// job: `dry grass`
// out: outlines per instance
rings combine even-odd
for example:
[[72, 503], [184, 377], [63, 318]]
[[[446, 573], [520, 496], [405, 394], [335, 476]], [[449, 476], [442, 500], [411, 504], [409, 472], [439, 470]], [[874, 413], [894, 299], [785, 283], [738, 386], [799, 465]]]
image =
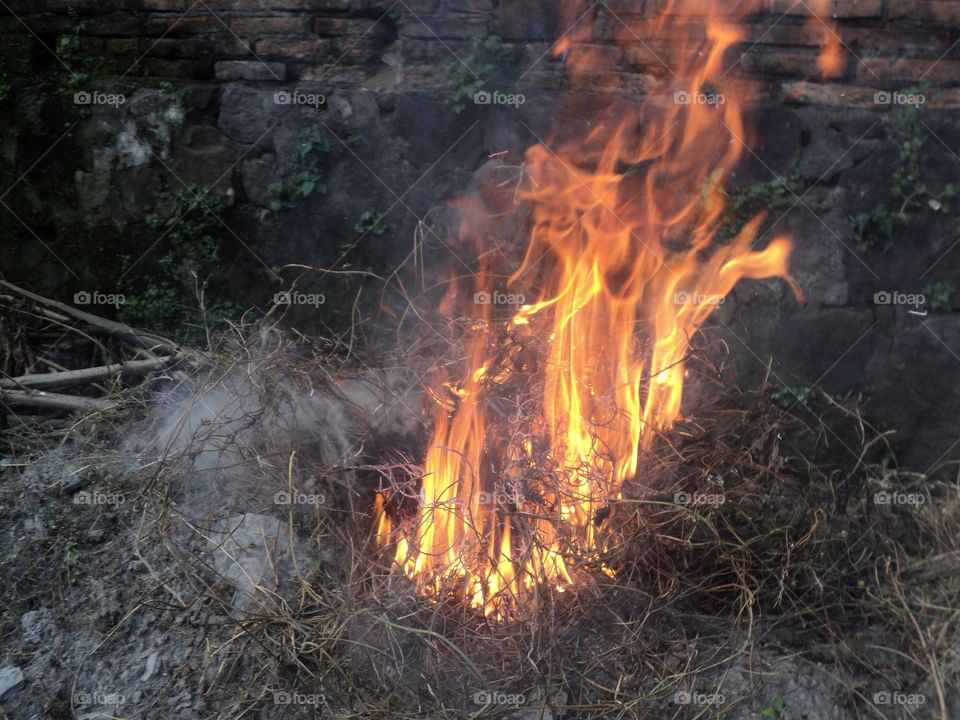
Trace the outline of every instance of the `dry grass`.
[[[232, 329], [208, 354], [208, 363], [178, 392], [201, 405], [219, 388], [240, 399], [241, 411], [205, 417], [186, 444], [164, 445], [134, 473], [141, 484], [141, 520], [135, 551], [151, 569], [164, 602], [183, 610], [198, 603], [217, 621], [213, 652], [205, 650], [208, 698], [231, 698], [216, 717], [308, 717], [314, 706], [276, 705], [277, 692], [312, 694], [325, 716], [349, 718], [539, 717], [538, 707], [567, 718], [721, 717], [757, 702], [745, 685], [730, 690], [731, 677], [755, 672], [774, 655], [823, 675], [850, 717], [948, 717], [960, 677], [956, 647], [960, 641], [960, 484], [898, 471], [887, 437], [870, 426], [853, 406], [817, 391], [808, 402], [786, 410], [771, 399], [769, 387], [744, 392], [714, 378], [724, 377], [703, 352], [690, 363], [700, 404], [642, 459], [642, 471], [610, 514], [611, 541], [602, 558], [617, 578], [582, 568], [593, 580], [562, 593], [541, 589], [535, 611], [522, 620], [494, 623], [455, 599], [439, 603], [418, 598], [410, 582], [391, 567], [389, 551], [374, 546], [370, 513], [372, 490], [387, 479], [399, 486], [416, 484], [426, 433], [397, 432], [343, 386], [353, 378], [402, 412], [409, 400], [393, 388], [379, 387], [367, 364], [424, 367], [434, 348], [402, 358], [357, 358], [347, 339], [317, 347], [268, 325]], [[294, 554], [297, 582], [256, 612], [232, 622], [231, 590], [212, 572], [204, 539], [218, 519], [237, 511], [282, 515], [292, 534], [303, 539], [309, 557]], [[323, 490], [322, 506], [276, 506], [270, 499], [278, 489]], [[277, 418], [302, 418], [296, 398], [324, 397], [339, 411], [286, 425]], [[877, 706], [873, 693], [899, 689], [926, 695], [924, 707]], [[724, 705], [687, 705], [675, 703], [676, 692], [726, 693]], [[123, 411], [84, 419], [121, 435], [131, 428]], [[924, 505], [876, 504], [875, 492], [917, 493]], [[230, 462], [221, 477], [196, 465], [214, 449]], [[722, 496], [723, 504], [678, 505], [676, 492]], [[172, 569], [154, 567], [157, 552], [176, 559]], [[127, 412], [142, 414], [143, 400], [132, 392]], [[340, 417], [340, 428], [323, 425]]]
[[[295, 487], [305, 469], [320, 479], [328, 500], [323, 508], [291, 509], [285, 518], [293, 532], [309, 538], [320, 561], [300, 570], [295, 593], [276, 597], [272, 608], [243, 620], [231, 642], [220, 650], [222, 678], [242, 676], [246, 698], [237, 706], [236, 717], [288, 690], [323, 697], [324, 711], [335, 717], [508, 717], [543, 707], [568, 717], [721, 717], [738, 704], [754, 702], [740, 689], [718, 707], [675, 704], [677, 691], [725, 692], [729, 673], [740, 673], [774, 654], [815, 669], [843, 689], [839, 701], [853, 717], [890, 717], [891, 707], [874, 705], [874, 692], [913, 688], [928, 698], [919, 716], [948, 717], [949, 692], [960, 684], [956, 654], [960, 582], [957, 578], [960, 496], [957, 485], [897, 471], [887, 439], [867, 424], [855, 409], [821, 393], [789, 412], [771, 400], [768, 388], [745, 393], [713, 381], [698, 394], [711, 399], [659, 441], [644, 462], [640, 479], [611, 513], [615, 536], [602, 560], [617, 571], [616, 580], [593, 572], [593, 580], [562, 594], [541, 589], [535, 612], [521, 621], [495, 623], [453, 598], [439, 603], [418, 598], [410, 582], [391, 567], [389, 551], [374, 546], [369, 512], [372, 488], [391, 477], [398, 485], [416, 483], [420, 447], [387, 442], [375, 432], [356, 432], [351, 442], [363, 441], [364, 452], [352, 466], [332, 465], [290, 435], [286, 445], [255, 447], [262, 472], [254, 483], [268, 494], [278, 487]], [[278, 398], [291, 387], [329, 392], [336, 386], [318, 384], [317, 377], [344, 374], [346, 366], [327, 372], [331, 360], [296, 351], [279, 338], [267, 354], [247, 341], [230, 343], [229, 366], [209, 374], [207, 384], [243, 371], [257, 399]], [[163, 535], [174, 537], [177, 464], [166, 459], [152, 486], [148, 512]], [[920, 493], [924, 505], [876, 505], [875, 492]], [[677, 492], [722, 495], [722, 504], [682, 505], [675, 502]], [[203, 578], [195, 589], [223, 599], [225, 592]], [[268, 660], [251, 672], [242, 661], [253, 652]], [[183, 570], [208, 579], [201, 565], [184, 560]], [[698, 378], [718, 377], [700, 358]], [[494, 692], [507, 704], [482, 704]], [[519, 709], [508, 704], [518, 694], [525, 698]]]

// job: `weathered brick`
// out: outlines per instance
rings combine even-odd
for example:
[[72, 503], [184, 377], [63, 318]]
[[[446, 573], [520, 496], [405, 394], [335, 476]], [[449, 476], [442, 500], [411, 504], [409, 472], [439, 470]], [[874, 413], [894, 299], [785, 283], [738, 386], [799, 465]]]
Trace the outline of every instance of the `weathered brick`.
[[904, 19], [904, 18], [937, 22], [949, 25], [960, 25], [960, 3], [953, 0], [890, 0], [888, 14], [891, 19]]
[[85, 34], [97, 36], [123, 36], [132, 37], [145, 35], [147, 28], [146, 18], [123, 12], [119, 12], [84, 20], [84, 27]]
[[638, 43], [630, 44], [624, 47], [623, 51], [628, 63], [634, 68], [655, 75], [674, 74], [683, 64], [683, 58], [678, 56], [678, 52], [683, 48], [666, 42], [647, 42], [642, 44]]
[[[375, 38], [365, 37], [363, 38], [342, 38], [334, 39], [332, 46], [332, 52], [343, 64], [361, 64], [379, 60], [383, 51], [383, 42]], [[433, 43], [442, 46], [441, 43]]]
[[448, 12], [461, 13], [489, 13], [493, 8], [493, 4], [492, 0], [444, 0], [444, 10]]
[[555, 40], [560, 29], [559, 3], [547, 3], [529, 0], [501, 0], [498, 9], [497, 25], [499, 34], [503, 39], [520, 40]]
[[[839, 19], [870, 18], [880, 17], [882, 13], [882, 6], [883, 0], [832, 0], [827, 4], [826, 16]], [[813, 5], [809, 2], [798, 2], [798, 0], [770, 0], [769, 12], [776, 14], [798, 15], [809, 16]]]
[[332, 51], [332, 40], [324, 38], [298, 39], [276, 38], [267, 38], [257, 42], [256, 47], [257, 53], [262, 56], [280, 56], [298, 60], [317, 60], [329, 56]]
[[817, 64], [818, 54], [814, 52], [807, 53], [778, 51], [773, 51], [758, 47], [743, 55], [741, 64], [745, 69], [762, 74], [812, 76], [819, 72]]
[[875, 100], [876, 90], [872, 88], [845, 84], [831, 83], [827, 84], [805, 81], [785, 81], [782, 87], [783, 96], [785, 100], [807, 104], [841, 107], [877, 107]]
[[400, 25], [400, 35], [404, 37], [419, 38], [468, 38], [474, 36], [486, 36], [488, 32], [488, 25], [486, 19], [462, 18], [445, 18], [439, 17], [427, 18], [422, 16], [418, 19], [410, 18]]
[[191, 4], [186, 0], [136, 0], [136, 4], [127, 6], [131, 9], [135, 9], [148, 11], [171, 12], [185, 12], [190, 8]]
[[414, 13], [431, 13], [436, 12], [439, 7], [439, 0], [405, 0], [405, 5], [406, 9]]
[[138, 38], [114, 38], [106, 41], [105, 48], [107, 54], [112, 57], [126, 58], [131, 61], [139, 59], [146, 52], [151, 48], [151, 44], [149, 40]]
[[302, 18], [294, 17], [260, 17], [256, 18], [239, 18], [231, 19], [229, 23], [232, 30], [241, 35], [267, 35], [271, 34], [282, 35], [302, 35], [305, 30], [305, 23]]
[[250, 43], [241, 40], [231, 35], [219, 35], [214, 37], [202, 38], [163, 38], [150, 45], [150, 57], [178, 59], [223, 58], [221, 57], [250, 56], [252, 47]]
[[635, 44], [641, 40], [645, 41], [653, 39], [662, 40], [697, 40], [706, 38], [706, 23], [701, 21], [694, 21], [686, 22], [682, 25], [669, 25], [658, 27], [659, 22], [648, 20], [637, 20], [626, 23], [616, 21], [611, 25], [613, 39], [618, 42], [629, 44]]
[[319, 36], [348, 37], [382, 37], [388, 34], [388, 27], [383, 23], [373, 19], [337, 18], [320, 17], [316, 19], [314, 25], [314, 32]]
[[324, 12], [329, 12], [344, 11], [349, 9], [351, 4], [351, 0], [268, 0], [267, 4], [267, 8], [271, 10], [306, 10]]
[[226, 32], [227, 28], [217, 16], [189, 16], [187, 17], [165, 18], [152, 18], [147, 30], [151, 34], [162, 34], [170, 36], [182, 36], [194, 34], [221, 32]]
[[359, 86], [367, 77], [366, 71], [355, 66], [345, 65], [340, 63], [325, 65], [314, 65], [298, 68], [298, 76], [301, 81], [306, 82], [321, 81], [329, 85], [335, 84]]
[[625, 56], [624, 52], [621, 48], [602, 45], [593, 45], [581, 44], [573, 47], [568, 56], [568, 62], [569, 66], [576, 68], [577, 73], [613, 72], [621, 69], [621, 65]]
[[881, 82], [887, 85], [905, 82], [915, 82], [925, 78], [935, 83], [957, 83], [960, 79], [960, 61], [905, 58], [862, 58], [856, 67], [857, 80], [867, 83]]
[[214, 75], [218, 80], [231, 81], [245, 80], [252, 81], [284, 81], [286, 74], [286, 67], [283, 63], [252, 61], [219, 61], [214, 64]]
[[[782, 91], [785, 100], [807, 104], [841, 107], [855, 107], [882, 110], [891, 108], [888, 104], [879, 103], [877, 96], [882, 91], [876, 88], [833, 83], [827, 84], [803, 81], [788, 81], [783, 84]], [[960, 89], [944, 89], [926, 92], [926, 101], [923, 106], [924, 110], [960, 109]]]
[[925, 109], [944, 110], [951, 110], [960, 109], [960, 89], [944, 89], [934, 91], [927, 93], [927, 100], [924, 106]]
[[139, 66], [146, 75], [160, 77], [184, 77], [198, 79], [210, 79], [212, 75], [212, 62], [185, 60], [169, 60], [154, 58], [146, 58]]
[[888, 51], [892, 54], [904, 52], [933, 54], [938, 57], [952, 45], [949, 32], [945, 30], [940, 31], [928, 30], [912, 32], [903, 28], [884, 30], [877, 28], [858, 28], [848, 27], [841, 29], [841, 36], [845, 44], [855, 49], [861, 48], [876, 53]]
[[46, 9], [50, 12], [67, 14], [69, 12], [83, 14], [104, 14], [120, 9], [120, 4], [118, 0], [47, 0]]
[[766, 45], [789, 45], [817, 47], [822, 45], [824, 41], [824, 33], [822, 28], [807, 24], [799, 25], [787, 25], [783, 23], [774, 24], [766, 23], [759, 25], [746, 25], [746, 40], [751, 43], [760, 43]]
[[[936, 32], [912, 32], [901, 29], [889, 30], [873, 27], [840, 27], [837, 31], [845, 45], [878, 51], [887, 50], [894, 52], [902, 51], [940, 53], [950, 47], [949, 35], [946, 31]], [[788, 45], [814, 47], [821, 47], [826, 39], [822, 27], [811, 24], [794, 25], [762, 23], [746, 25], [746, 42], [764, 45]]]

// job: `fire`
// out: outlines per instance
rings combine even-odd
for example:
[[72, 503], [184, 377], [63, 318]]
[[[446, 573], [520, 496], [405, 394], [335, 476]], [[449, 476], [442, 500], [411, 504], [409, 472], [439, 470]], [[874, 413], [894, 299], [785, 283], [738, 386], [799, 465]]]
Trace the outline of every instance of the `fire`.
[[[792, 243], [784, 237], [771, 240], [762, 251], [751, 248], [763, 217], [754, 218], [731, 239], [719, 238], [725, 204], [723, 183], [748, 151], [746, 112], [754, 87], [729, 71], [729, 49], [745, 39], [731, 12], [710, 11], [705, 20], [671, 13], [668, 6], [656, 26], [678, 37], [671, 88], [639, 109], [616, 108], [598, 116], [588, 137], [528, 149], [521, 197], [532, 207], [532, 228], [524, 259], [506, 283], [506, 290], [529, 290], [532, 302], [501, 318], [492, 304], [467, 304], [474, 293], [490, 293], [495, 279], [488, 263], [491, 256], [468, 198], [461, 203], [465, 236], [473, 236], [483, 259], [469, 294], [453, 284], [443, 306], [454, 316], [474, 315], [461, 378], [440, 378], [431, 393], [436, 402], [433, 434], [424, 463], [421, 494], [415, 518], [398, 521], [384, 510], [384, 496], [377, 496], [378, 536], [384, 544], [395, 542], [395, 563], [428, 595], [457, 594], [489, 616], [505, 617], [544, 587], [565, 589], [586, 567], [612, 574], [603, 562], [603, 551], [616, 541], [608, 519], [625, 483], [638, 475], [638, 458], [679, 416], [690, 338], [741, 278], [783, 277], [801, 295], [787, 268]], [[581, 32], [557, 44], [575, 75], [585, 73], [595, 59]], [[497, 399], [517, 388], [530, 393], [511, 422]]]

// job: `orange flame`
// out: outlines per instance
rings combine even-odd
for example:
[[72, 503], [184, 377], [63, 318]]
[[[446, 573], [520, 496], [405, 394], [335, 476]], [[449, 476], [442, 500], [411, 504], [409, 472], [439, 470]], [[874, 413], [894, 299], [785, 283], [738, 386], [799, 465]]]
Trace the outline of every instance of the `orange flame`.
[[[417, 517], [397, 525], [377, 498], [378, 532], [384, 544], [396, 540], [395, 561], [429, 595], [456, 591], [488, 616], [504, 617], [543, 584], [561, 589], [574, 582], [581, 564], [605, 570], [601, 554], [613, 540], [603, 534], [611, 503], [619, 499], [623, 484], [638, 475], [638, 457], [679, 415], [689, 340], [740, 278], [784, 277], [801, 296], [787, 269], [791, 241], [777, 237], [758, 252], [751, 247], [763, 217], [755, 217], [729, 242], [718, 237], [726, 204], [722, 184], [749, 150], [744, 111], [754, 93], [751, 84], [727, 74], [724, 53], [744, 38], [728, 10], [723, 18], [711, 10], [699, 37], [689, 17], [670, 14], [670, 3], [657, 26], [691, 30], [676, 56], [685, 59], [672, 73], [683, 80], [658, 98], [649, 97], [642, 111], [618, 107], [598, 116], [587, 138], [528, 149], [522, 197], [532, 206], [532, 228], [524, 260], [508, 280], [509, 290], [530, 289], [537, 301], [521, 306], [512, 317], [495, 321], [493, 305], [476, 305], [480, 316], [466, 342], [466, 370], [460, 379], [438, 385], [434, 432], [426, 456]], [[535, 388], [534, 401], [517, 412], [525, 433], [505, 434], [503, 412], [491, 398], [516, 383]], [[474, 236], [483, 259], [491, 256], [469, 200], [461, 202], [465, 236]], [[578, 53], [583, 32], [558, 44], [577, 73], [591, 52]], [[493, 277], [486, 260], [476, 276], [474, 292], [492, 291]], [[444, 305], [465, 311], [458, 290], [451, 288]]]

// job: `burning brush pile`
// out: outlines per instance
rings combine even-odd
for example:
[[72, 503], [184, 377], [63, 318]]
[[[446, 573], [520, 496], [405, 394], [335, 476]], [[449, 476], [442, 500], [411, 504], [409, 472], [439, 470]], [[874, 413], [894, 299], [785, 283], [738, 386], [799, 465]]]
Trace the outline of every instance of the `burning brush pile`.
[[[562, 591], [589, 571], [615, 576], [607, 560], [618, 544], [625, 482], [650, 489], [658, 480], [638, 475], [639, 459], [674, 422], [680, 412], [690, 340], [740, 278], [782, 277], [802, 297], [787, 268], [791, 240], [779, 236], [753, 251], [763, 215], [751, 219], [732, 237], [724, 237], [724, 183], [749, 150], [746, 113], [757, 90], [727, 66], [728, 49], [743, 38], [722, 20], [710, 20], [704, 36], [687, 48], [687, 65], [674, 71], [684, 84], [660, 102], [649, 100], [642, 108], [616, 107], [598, 115], [588, 136], [533, 146], [527, 153], [515, 193], [533, 215], [523, 262], [506, 278], [504, 250], [488, 238], [482, 198], [466, 197], [457, 204], [463, 220], [459, 239], [470, 242], [480, 266], [469, 284], [453, 278], [442, 306], [451, 319], [470, 317], [469, 324], [453, 323], [465, 356], [433, 385], [434, 425], [420, 480], [405, 487], [386, 488], [377, 498], [379, 540], [396, 546], [395, 561], [429, 596], [461, 595], [487, 615], [501, 618], [525, 607], [544, 587]], [[575, 77], [593, 61], [574, 35], [557, 44]], [[527, 297], [532, 301], [510, 309], [476, 299]], [[694, 29], [667, 11], [664, 16], [694, 37]], [[416, 506], [413, 518], [402, 517], [410, 504]], [[709, 93], [715, 102], [693, 102]]]
[[[239, 614], [243, 632], [230, 634], [217, 653], [246, 659], [219, 666], [243, 696], [235, 705], [266, 703], [279, 687], [300, 689], [339, 717], [753, 717], [790, 688], [767, 683], [810, 681], [791, 717], [869, 716], [873, 694], [896, 686], [923, 688], [932, 717], [950, 718], [951, 689], [959, 686], [955, 613], [960, 594], [956, 581], [960, 511], [957, 487], [899, 471], [887, 438], [859, 416], [855, 403], [817, 392], [796, 399], [772, 398], [769, 386], [743, 391], [726, 369], [723, 348], [709, 330], [709, 316], [741, 279], [777, 278], [803, 299], [788, 269], [791, 249], [804, 238], [766, 237], [763, 214], [731, 228], [723, 185], [750, 152], [752, 103], [758, 89], [730, 64], [731, 48], [743, 39], [731, 21], [754, 8], [746, 3], [696, 20], [666, 10], [658, 22], [682, 47], [683, 64], [640, 106], [613, 104], [581, 122], [575, 105], [548, 141], [529, 149], [520, 167], [492, 166], [477, 191], [454, 202], [460, 225], [445, 243], [476, 260], [469, 275], [449, 274], [441, 297], [413, 297], [417, 317], [435, 318], [404, 357], [363, 357], [366, 366], [425, 369], [424, 400], [406, 390], [391, 397], [374, 387], [398, 371], [356, 373], [356, 348], [335, 343], [317, 354], [271, 326], [239, 327], [193, 376], [196, 419], [182, 413], [157, 436], [170, 440], [165, 452], [141, 469], [152, 476], [141, 497], [150, 526], [171, 537], [173, 516], [209, 540], [220, 511], [284, 514], [273, 539], [303, 537], [313, 544], [289, 555], [294, 591], [259, 587], [272, 601]], [[596, 57], [584, 39], [591, 31], [570, 22], [571, 31], [556, 44], [577, 87], [589, 82]], [[915, 492], [939, 499], [921, 513], [873, 503], [875, 492]], [[838, 51], [825, 18], [813, 18], [825, 29], [821, 73], [835, 71]], [[523, 236], [499, 237], [504, 217], [522, 218]], [[205, 502], [185, 502], [186, 479], [207, 488]], [[300, 496], [318, 499], [307, 508], [288, 500]], [[281, 513], [269, 499], [287, 492]], [[768, 717], [788, 717], [782, 703]]]

